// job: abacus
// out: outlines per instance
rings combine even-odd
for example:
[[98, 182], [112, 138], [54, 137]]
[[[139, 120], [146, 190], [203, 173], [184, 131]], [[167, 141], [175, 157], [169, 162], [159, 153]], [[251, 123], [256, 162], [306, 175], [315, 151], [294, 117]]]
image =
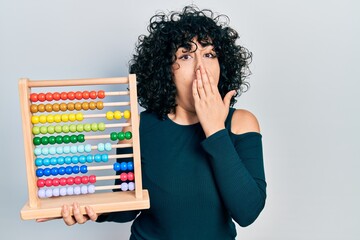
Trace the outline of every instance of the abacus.
[[[85, 206], [91, 206], [96, 213], [101, 213], [149, 208], [149, 198], [148, 191], [142, 188], [139, 131], [139, 118], [137, 104], [136, 77], [133, 73], [127, 77], [57, 80], [32, 80], [25, 78], [20, 79], [19, 87], [26, 165], [27, 183], [29, 199], [22, 209], [20, 215], [23, 220], [57, 217], [61, 217], [61, 209], [64, 204], [70, 205], [75, 202], [79, 203], [81, 212], [85, 214]], [[112, 88], [119, 85], [127, 87], [127, 91], [82, 90], [86, 88], [97, 88], [101, 85], [107, 85]], [[132, 154], [111, 154], [112, 150], [119, 148], [132, 148]], [[126, 98], [126, 101], [116, 101], [104, 102], [108, 98], [119, 98]], [[103, 185], [104, 180], [113, 181], [114, 179], [121, 184]], [[53, 92], [47, 91], [35, 92], [39, 90], [55, 88]], [[117, 109], [114, 111], [106, 111], [109, 107]], [[94, 123], [93, 119], [105, 119]], [[106, 172], [98, 177], [97, 172]], [[118, 131], [122, 128], [127, 130]]]

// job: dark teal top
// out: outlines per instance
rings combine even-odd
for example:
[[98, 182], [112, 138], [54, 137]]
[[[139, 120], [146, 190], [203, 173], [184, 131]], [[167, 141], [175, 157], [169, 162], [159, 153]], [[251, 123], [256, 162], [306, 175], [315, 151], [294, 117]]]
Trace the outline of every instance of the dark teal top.
[[[200, 123], [189, 125], [180, 125], [167, 118], [160, 120], [155, 113], [142, 112], [140, 118], [140, 138], [143, 188], [148, 189], [150, 197], [150, 209], [139, 211], [115, 212], [108, 215], [101, 215], [97, 221], [101, 222], [105, 221], [124, 222], [134, 220], [131, 229], [131, 239], [162, 240], [160, 239], [172, 240], [183, 239], [187, 240], [236, 239], [236, 230], [232, 219], [241, 226], [246, 226], [252, 223], [258, 216], [264, 207], [266, 196], [266, 185], [264, 173], [261, 134], [252, 132], [236, 135], [230, 132], [231, 126], [231, 119], [234, 109], [230, 109], [229, 115], [226, 121], [226, 129], [218, 131], [206, 139]], [[132, 149], [121, 149], [119, 153], [128, 152]]]

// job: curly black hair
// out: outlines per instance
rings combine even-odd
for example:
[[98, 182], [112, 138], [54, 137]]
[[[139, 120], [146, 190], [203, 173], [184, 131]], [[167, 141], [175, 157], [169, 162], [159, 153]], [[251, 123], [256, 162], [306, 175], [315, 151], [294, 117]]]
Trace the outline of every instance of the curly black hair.
[[194, 6], [186, 6], [181, 12], [171, 12], [167, 14], [162, 12], [155, 15], [150, 19], [150, 23], [148, 27], [149, 35], [142, 35], [138, 38], [133, 59], [129, 62], [130, 66], [130, 73], [137, 74], [137, 84], [139, 104], [147, 110], [157, 113], [162, 118], [167, 114], [171, 112], [175, 112], [177, 91], [173, 78], [172, 66], [176, 60], [175, 53], [179, 47], [184, 47], [190, 50], [192, 40], [196, 37], [198, 42], [202, 44], [212, 44], [219, 61], [220, 67], [220, 77], [218, 87], [221, 96], [224, 97], [226, 93], [232, 90], [236, 90], [236, 94], [231, 100], [231, 107], [236, 102], [235, 98], [248, 89], [249, 85], [245, 80], [251, 73], [248, 67], [252, 58], [252, 53], [245, 48], [235, 43], [239, 37], [238, 33], [233, 29], [228, 26], [229, 18], [225, 15], [216, 14], [210, 10], [200, 10]]

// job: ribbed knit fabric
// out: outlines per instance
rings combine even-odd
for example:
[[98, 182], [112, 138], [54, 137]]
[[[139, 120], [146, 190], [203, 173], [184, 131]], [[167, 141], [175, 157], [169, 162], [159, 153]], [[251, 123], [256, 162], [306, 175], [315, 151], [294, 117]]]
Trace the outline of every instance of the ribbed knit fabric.
[[[167, 118], [161, 121], [154, 113], [142, 112], [140, 119], [140, 141], [142, 161], [142, 173], [143, 187], [149, 191], [150, 199], [150, 209], [141, 211], [117, 212], [100, 216], [97, 221], [101, 222], [105, 221], [124, 222], [135, 219], [131, 228], [131, 239], [162, 240], [203, 240], [218, 240], [235, 239], [236, 229], [232, 219], [242, 226], [246, 226], [252, 223], [260, 213], [264, 206], [266, 197], [266, 185], [263, 164], [261, 134], [253, 132], [237, 135], [230, 132], [231, 126], [231, 117], [235, 109], [231, 109], [226, 122], [226, 129], [217, 132], [206, 139], [200, 124], [186, 125], [180, 125]], [[118, 153], [128, 152], [132, 149], [121, 149]]]

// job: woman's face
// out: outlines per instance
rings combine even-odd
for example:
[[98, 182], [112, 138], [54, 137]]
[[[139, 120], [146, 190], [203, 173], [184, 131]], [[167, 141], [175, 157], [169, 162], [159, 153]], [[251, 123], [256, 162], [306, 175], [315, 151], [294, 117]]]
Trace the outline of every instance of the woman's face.
[[201, 66], [206, 70], [209, 76], [210, 82], [211, 80], [216, 87], [218, 85], [220, 74], [220, 67], [219, 62], [214, 49], [213, 45], [208, 45], [203, 47], [196, 39], [193, 39], [194, 45], [193, 43], [190, 51], [182, 47], [181, 47], [175, 52], [176, 60], [172, 67], [173, 71], [173, 76], [174, 80], [177, 90], [176, 102], [178, 106], [183, 108], [188, 111], [195, 112], [192, 90], [192, 84], [196, 77], [196, 71]]

